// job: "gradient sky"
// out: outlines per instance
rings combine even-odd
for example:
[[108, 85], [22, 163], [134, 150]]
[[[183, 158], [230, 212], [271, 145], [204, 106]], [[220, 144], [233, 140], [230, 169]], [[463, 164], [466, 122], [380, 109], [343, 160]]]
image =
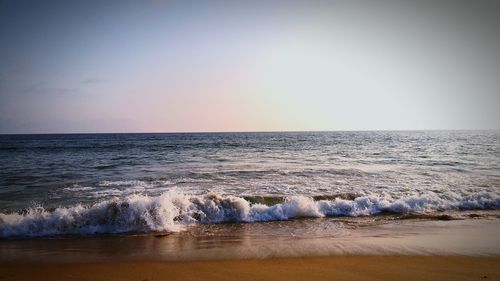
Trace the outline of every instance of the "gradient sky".
[[46, 1], [0, 0], [0, 133], [231, 131], [342, 130], [457, 129], [500, 129], [500, 1], [246, 1]]

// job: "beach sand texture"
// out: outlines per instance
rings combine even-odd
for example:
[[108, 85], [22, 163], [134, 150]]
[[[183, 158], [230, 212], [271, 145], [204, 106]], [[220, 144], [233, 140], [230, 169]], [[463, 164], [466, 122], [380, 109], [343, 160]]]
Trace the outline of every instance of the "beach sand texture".
[[40, 280], [91, 280], [95, 281], [104, 280], [140, 281], [167, 280], [273, 280], [367, 280], [455, 280], [500, 280], [500, 257], [430, 256], [334, 256], [332, 257], [318, 257], [267, 259], [169, 262], [165, 261], [136, 261], [62, 264], [58, 263], [11, 263], [5, 262], [0, 264], [0, 280]]

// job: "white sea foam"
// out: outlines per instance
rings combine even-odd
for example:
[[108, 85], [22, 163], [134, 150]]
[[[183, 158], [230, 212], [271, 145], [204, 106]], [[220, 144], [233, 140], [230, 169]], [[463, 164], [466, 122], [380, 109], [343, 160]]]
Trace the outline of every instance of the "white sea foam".
[[495, 191], [465, 192], [455, 192], [449, 191], [441, 193], [429, 192], [411, 195], [401, 198], [393, 198], [389, 193], [365, 194], [351, 200], [337, 198], [330, 200], [314, 200], [310, 197], [296, 196], [287, 198], [281, 203], [269, 206], [258, 203], [252, 203], [240, 197], [232, 196], [207, 195], [201, 196], [186, 195], [177, 190], [170, 190], [157, 197], [136, 194], [125, 197], [102, 201], [90, 206], [77, 205], [70, 207], [61, 207], [50, 211], [40, 207], [29, 209], [24, 213], [0, 214], [0, 237], [33, 237], [57, 235], [135, 232], [173, 232], [180, 231], [186, 226], [194, 223], [249, 222], [284, 220], [302, 217], [348, 216], [368, 216], [383, 212], [404, 213], [417, 213], [450, 210], [500, 209], [500, 193]]
[[88, 191], [96, 189], [94, 187], [86, 186], [81, 186], [77, 184], [75, 184], [69, 187], [63, 188], [63, 190], [70, 191]]
[[137, 180], [123, 180], [121, 181], [102, 181], [98, 183], [98, 186], [102, 187], [106, 187], [125, 186], [139, 186], [148, 187], [152, 185], [143, 181]]

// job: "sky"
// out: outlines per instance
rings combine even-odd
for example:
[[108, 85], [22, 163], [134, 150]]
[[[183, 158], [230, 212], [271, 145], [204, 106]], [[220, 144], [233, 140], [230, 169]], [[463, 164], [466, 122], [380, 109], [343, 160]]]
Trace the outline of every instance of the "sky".
[[102, 1], [0, 0], [0, 133], [185, 132], [242, 131], [379, 130], [500, 129], [500, 1], [314, 1]]

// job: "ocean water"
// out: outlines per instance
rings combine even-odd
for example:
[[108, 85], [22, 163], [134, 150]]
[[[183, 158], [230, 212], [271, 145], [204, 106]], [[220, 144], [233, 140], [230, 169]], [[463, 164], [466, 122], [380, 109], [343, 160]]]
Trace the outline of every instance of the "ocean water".
[[22, 135], [0, 135], [0, 238], [34, 237], [123, 233], [180, 232], [193, 225], [227, 222], [242, 222], [283, 221], [306, 217], [312, 218], [331, 217], [365, 217], [385, 215], [415, 215], [438, 216], [444, 212], [469, 212], [473, 210], [500, 210], [500, 131], [429, 131], [381, 132], [308, 132], [252, 133], [106, 134]]

